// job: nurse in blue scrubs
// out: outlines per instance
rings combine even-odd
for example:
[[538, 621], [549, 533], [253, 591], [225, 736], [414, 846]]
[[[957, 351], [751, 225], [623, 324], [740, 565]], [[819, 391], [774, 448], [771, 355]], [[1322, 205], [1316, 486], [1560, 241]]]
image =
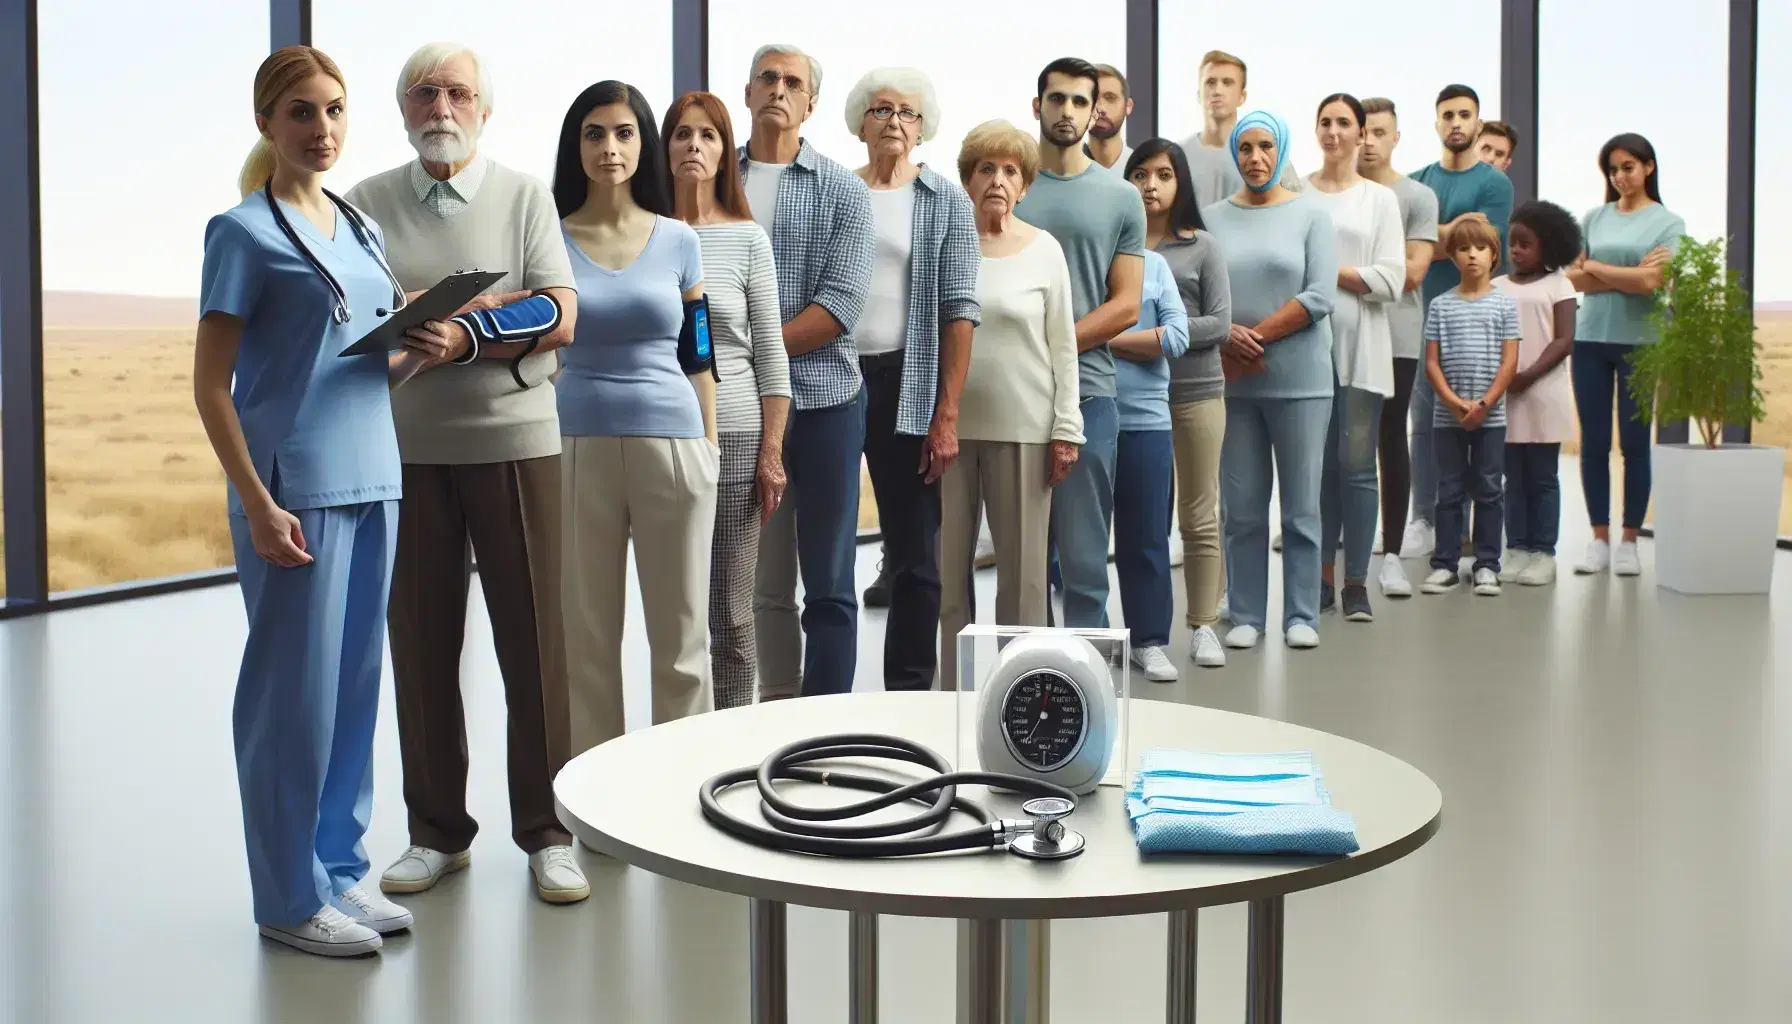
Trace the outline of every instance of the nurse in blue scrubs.
[[322, 177], [338, 158], [346, 130], [346, 92], [340, 70], [325, 54], [307, 47], [287, 47], [268, 57], [257, 73], [253, 100], [261, 138], [242, 173], [243, 202], [208, 223], [194, 377], [197, 409], [229, 482], [230, 526], [249, 627], [234, 706], [235, 744], [255, 917], [264, 936], [309, 952], [335, 957], [377, 951], [383, 933], [409, 927], [412, 915], [361, 883], [370, 869], [362, 844], [372, 804], [371, 764], [401, 470], [389, 400], [391, 385], [458, 354], [437, 334], [419, 334], [400, 355], [338, 356], [405, 301], [385, 265], [379, 228], [323, 188]]

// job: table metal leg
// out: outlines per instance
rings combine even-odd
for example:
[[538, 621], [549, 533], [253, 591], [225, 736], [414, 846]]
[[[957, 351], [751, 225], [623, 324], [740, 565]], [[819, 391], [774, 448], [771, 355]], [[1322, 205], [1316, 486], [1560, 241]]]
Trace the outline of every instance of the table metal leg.
[[751, 1024], [787, 1024], [787, 929], [786, 904], [751, 898], [749, 910], [750, 982]]
[[957, 1024], [1002, 1024], [1001, 1000], [1002, 992], [1002, 921], [961, 919], [958, 923], [958, 981]]
[[1169, 913], [1168, 918], [1166, 1016], [1167, 1024], [1195, 1024], [1196, 1014], [1198, 930], [1198, 910], [1178, 910]]
[[879, 1009], [879, 922], [876, 914], [854, 912], [849, 915], [849, 1024], [877, 1024]]
[[1249, 902], [1247, 987], [1247, 1024], [1281, 1024], [1284, 929], [1284, 897], [1277, 896], [1269, 899]]
[[1048, 1024], [1050, 1016], [1050, 920], [1017, 920], [1003, 922], [1004, 938], [1004, 1024]]

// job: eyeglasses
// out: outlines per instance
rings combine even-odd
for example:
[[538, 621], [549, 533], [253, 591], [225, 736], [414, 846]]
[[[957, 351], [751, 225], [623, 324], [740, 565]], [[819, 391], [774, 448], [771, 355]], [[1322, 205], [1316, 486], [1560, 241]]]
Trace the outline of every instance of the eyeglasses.
[[755, 81], [759, 84], [769, 88], [774, 87], [781, 81], [788, 92], [795, 93], [806, 93], [808, 90], [803, 80], [794, 75], [784, 74], [768, 69], [755, 76]]
[[477, 97], [477, 93], [467, 86], [461, 85], [441, 86], [425, 83], [419, 83], [406, 90], [407, 98], [421, 106], [434, 106], [441, 95], [446, 94], [452, 107], [460, 109], [468, 108]]
[[887, 122], [893, 115], [897, 117], [904, 123], [912, 124], [922, 120], [922, 114], [907, 108], [893, 108], [886, 105], [869, 109], [865, 113], [878, 120]]

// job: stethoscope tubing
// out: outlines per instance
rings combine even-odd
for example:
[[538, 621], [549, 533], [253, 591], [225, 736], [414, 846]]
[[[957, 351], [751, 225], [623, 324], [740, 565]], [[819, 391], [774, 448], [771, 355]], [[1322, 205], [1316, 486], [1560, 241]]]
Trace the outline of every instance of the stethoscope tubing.
[[[775, 850], [845, 858], [876, 858], [995, 848], [1003, 834], [994, 816], [983, 805], [957, 794], [958, 785], [984, 785], [1036, 796], [1058, 797], [1076, 803], [1071, 790], [1039, 779], [980, 771], [952, 771], [949, 763], [929, 748], [901, 737], [851, 732], [801, 740], [773, 751], [760, 765], [719, 773], [700, 786], [699, 799], [704, 818], [717, 828], [747, 842]], [[937, 774], [905, 785], [885, 777], [806, 767], [809, 762], [860, 756], [907, 762], [933, 769]], [[793, 803], [775, 791], [778, 780], [793, 780], [880, 794], [872, 798], [837, 806], [813, 807]], [[749, 780], [756, 782], [767, 827], [740, 818], [720, 806], [719, 794]], [[845, 821], [906, 802], [925, 804], [924, 811], [895, 820], [850, 824]], [[978, 827], [950, 832], [941, 831], [955, 811], [980, 821]]]
[[[272, 192], [271, 175], [262, 190], [269, 209], [278, 227], [306, 261], [327, 283], [335, 297], [334, 319], [340, 324], [349, 322], [352, 318], [345, 291], [338, 280], [319, 260], [299, 236], [281, 210]], [[394, 293], [394, 307], [385, 314], [394, 313], [408, 305], [403, 289], [359, 211], [343, 199], [326, 189], [323, 193], [345, 217], [358, 242], [376, 261], [388, 278]]]

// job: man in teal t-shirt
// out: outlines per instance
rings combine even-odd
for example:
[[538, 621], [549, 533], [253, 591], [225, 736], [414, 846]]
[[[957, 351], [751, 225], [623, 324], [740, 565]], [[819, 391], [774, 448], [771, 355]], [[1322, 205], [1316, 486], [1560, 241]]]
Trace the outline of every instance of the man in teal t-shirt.
[[[1439, 161], [1410, 175], [1433, 190], [1438, 197], [1438, 243], [1421, 289], [1424, 305], [1460, 284], [1460, 273], [1452, 259], [1448, 244], [1451, 231], [1463, 220], [1480, 219], [1489, 222], [1499, 233], [1503, 250], [1515, 193], [1509, 178], [1491, 165], [1481, 162], [1474, 148], [1482, 127], [1478, 94], [1467, 85], [1450, 85], [1440, 92], [1436, 105], [1436, 129], [1444, 150]], [[1406, 558], [1426, 557], [1434, 549], [1438, 474], [1431, 427], [1436, 396], [1425, 375], [1420, 372], [1414, 382], [1411, 411], [1412, 437], [1412, 516], [1399, 553]]]

